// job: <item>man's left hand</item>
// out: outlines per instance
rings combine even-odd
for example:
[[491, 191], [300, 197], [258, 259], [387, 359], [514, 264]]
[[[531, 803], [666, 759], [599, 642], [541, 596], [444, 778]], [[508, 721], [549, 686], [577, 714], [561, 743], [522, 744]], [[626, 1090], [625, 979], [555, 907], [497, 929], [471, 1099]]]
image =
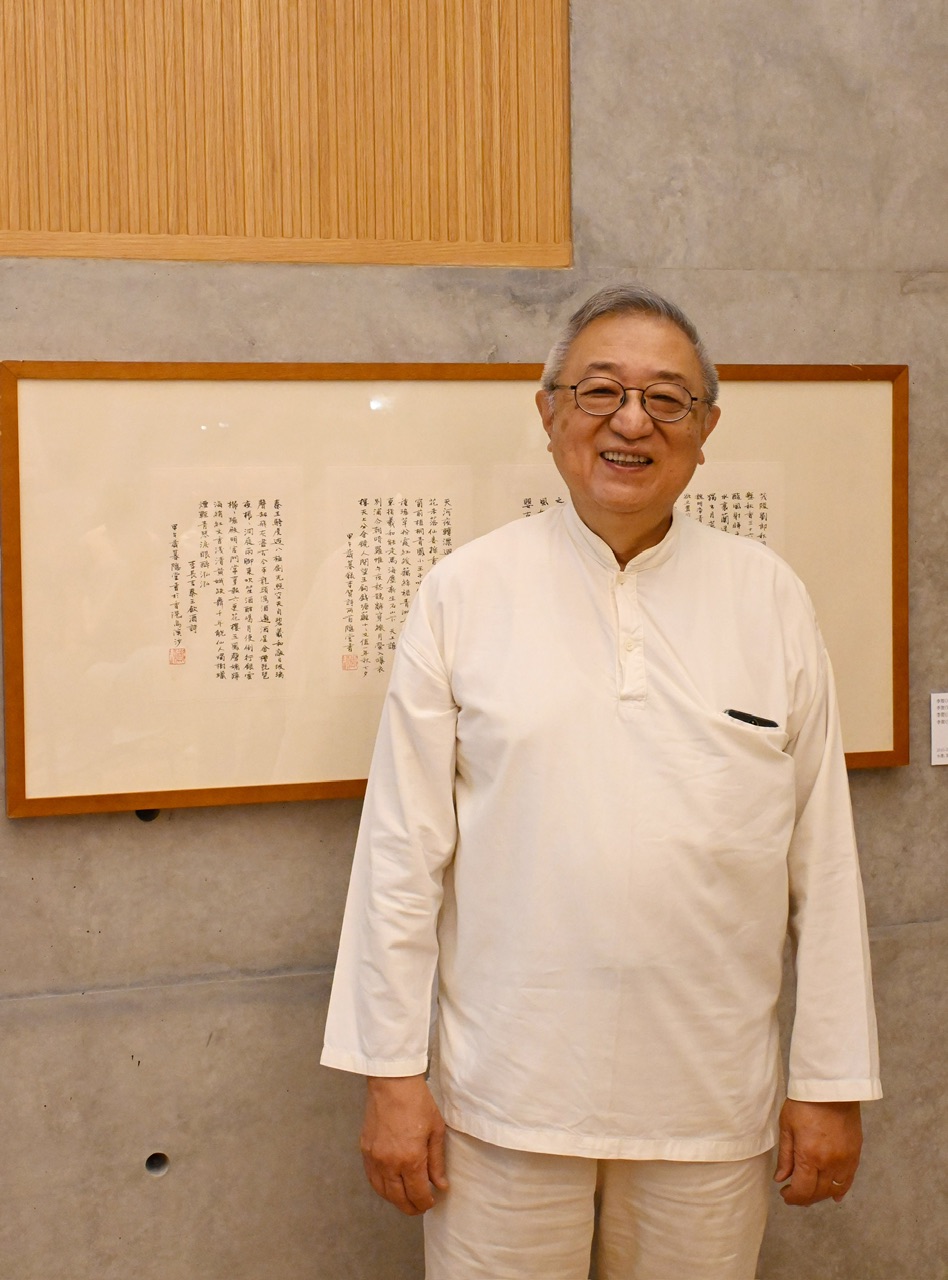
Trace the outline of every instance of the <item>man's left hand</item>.
[[808, 1206], [829, 1198], [840, 1202], [851, 1187], [859, 1161], [862, 1143], [860, 1105], [858, 1101], [836, 1102], [810, 1102], [787, 1099], [781, 1111], [778, 1162], [774, 1180], [789, 1183], [780, 1190], [787, 1205]]

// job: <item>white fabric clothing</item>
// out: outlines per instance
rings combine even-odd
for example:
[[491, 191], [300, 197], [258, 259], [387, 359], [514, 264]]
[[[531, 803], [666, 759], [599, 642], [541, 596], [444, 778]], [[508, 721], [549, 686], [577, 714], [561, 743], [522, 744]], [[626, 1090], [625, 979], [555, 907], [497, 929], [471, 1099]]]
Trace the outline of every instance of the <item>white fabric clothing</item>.
[[594, 1249], [598, 1280], [753, 1280], [772, 1187], [773, 1158], [770, 1151], [743, 1161], [709, 1162], [599, 1160], [510, 1150], [449, 1130], [446, 1136], [446, 1159], [450, 1188], [424, 1216], [426, 1280], [588, 1280], [597, 1204], [598, 1218]]
[[[620, 570], [610, 549], [567, 506], [509, 525], [460, 548], [436, 566], [422, 583], [402, 635], [382, 716], [355, 857], [322, 1058], [326, 1065], [372, 1075], [409, 1075], [427, 1069], [432, 985], [437, 968], [441, 1099], [449, 1126], [499, 1146], [579, 1156], [628, 1159], [737, 1160], [763, 1152], [775, 1144], [780, 1078], [776, 1008], [788, 924], [796, 949], [798, 999], [790, 1057], [789, 1095], [807, 1101], [880, 1097], [864, 912], [831, 670], [805, 589], [786, 564], [758, 543], [714, 531], [676, 514], [667, 537]], [[776, 723], [771, 729], [733, 719], [735, 709]]]

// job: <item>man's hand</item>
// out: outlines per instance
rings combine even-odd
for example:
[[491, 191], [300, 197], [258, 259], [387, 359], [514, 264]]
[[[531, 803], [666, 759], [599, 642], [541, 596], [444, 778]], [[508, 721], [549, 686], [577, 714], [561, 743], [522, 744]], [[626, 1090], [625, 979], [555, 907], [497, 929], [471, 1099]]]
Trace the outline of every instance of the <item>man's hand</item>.
[[440, 1191], [448, 1190], [444, 1154], [445, 1124], [422, 1075], [406, 1077], [369, 1077], [365, 1116], [360, 1143], [366, 1174], [375, 1191], [407, 1215], [423, 1214], [435, 1204], [432, 1185]]
[[787, 1099], [781, 1111], [778, 1163], [774, 1178], [778, 1183], [791, 1179], [779, 1192], [788, 1205], [808, 1206], [828, 1198], [840, 1202], [852, 1185], [860, 1157], [862, 1134], [859, 1102], [809, 1102]]

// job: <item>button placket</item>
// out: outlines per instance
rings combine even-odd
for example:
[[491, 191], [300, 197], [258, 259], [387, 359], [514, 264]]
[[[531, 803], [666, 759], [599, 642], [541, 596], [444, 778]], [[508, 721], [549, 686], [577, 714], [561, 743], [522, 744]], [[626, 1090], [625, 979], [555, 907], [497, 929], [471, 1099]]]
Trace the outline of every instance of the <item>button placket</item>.
[[646, 692], [642, 617], [638, 598], [637, 575], [621, 572], [616, 575], [614, 590], [618, 626], [617, 645], [618, 697], [624, 701], [644, 701]]

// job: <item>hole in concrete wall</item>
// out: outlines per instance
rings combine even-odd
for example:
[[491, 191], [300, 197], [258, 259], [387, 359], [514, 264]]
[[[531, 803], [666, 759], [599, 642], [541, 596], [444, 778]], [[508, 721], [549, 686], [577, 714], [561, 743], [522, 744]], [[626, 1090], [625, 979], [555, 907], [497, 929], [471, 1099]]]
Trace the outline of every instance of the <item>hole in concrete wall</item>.
[[164, 1175], [170, 1167], [170, 1162], [169, 1158], [166, 1154], [159, 1152], [155, 1152], [148, 1156], [145, 1161], [145, 1167], [148, 1173], [156, 1177]]

